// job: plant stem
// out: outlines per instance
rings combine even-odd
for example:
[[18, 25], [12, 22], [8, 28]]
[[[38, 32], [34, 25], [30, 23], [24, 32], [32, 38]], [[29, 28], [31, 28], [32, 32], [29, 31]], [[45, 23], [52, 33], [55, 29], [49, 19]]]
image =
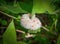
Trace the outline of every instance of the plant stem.
[[46, 31], [51, 33], [55, 35], [58, 35], [56, 33], [52, 32], [48, 29], [43, 26], [41, 27], [46, 30]]
[[[0, 12], [1, 13], [13, 19], [16, 19], [17, 21], [17, 18], [8, 14], [1, 11]], [[0, 15], [1, 15], [1, 14], [0, 13]]]
[[47, 31], [49, 31], [49, 29], [48, 29], [43, 26], [41, 27]]
[[14, 6], [16, 6], [17, 0], [14, 0]]
[[50, 31], [52, 31], [53, 27], [54, 26], [56, 30], [57, 21], [59, 20], [55, 19], [55, 20], [51, 26]]

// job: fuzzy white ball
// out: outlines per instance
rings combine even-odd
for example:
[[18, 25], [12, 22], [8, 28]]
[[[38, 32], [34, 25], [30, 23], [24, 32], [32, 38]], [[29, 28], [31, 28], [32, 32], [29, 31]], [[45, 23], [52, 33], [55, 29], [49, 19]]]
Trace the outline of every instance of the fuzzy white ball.
[[21, 24], [24, 28], [28, 29], [35, 30], [41, 27], [41, 22], [35, 15], [31, 18], [30, 19], [31, 15], [29, 14], [24, 14], [23, 16], [22, 14], [21, 20]]

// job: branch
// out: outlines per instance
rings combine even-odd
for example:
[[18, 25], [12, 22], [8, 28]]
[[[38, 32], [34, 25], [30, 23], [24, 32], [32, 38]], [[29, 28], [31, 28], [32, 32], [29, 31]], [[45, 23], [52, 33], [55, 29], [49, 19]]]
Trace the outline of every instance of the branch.
[[[0, 12], [1, 13], [13, 19], [16, 19], [17, 21], [17, 18], [8, 14], [1, 11]], [[1, 15], [1, 14], [0, 13], [0, 15]]]
[[48, 29], [43, 26], [41, 27], [47, 31], [49, 31], [49, 29]]

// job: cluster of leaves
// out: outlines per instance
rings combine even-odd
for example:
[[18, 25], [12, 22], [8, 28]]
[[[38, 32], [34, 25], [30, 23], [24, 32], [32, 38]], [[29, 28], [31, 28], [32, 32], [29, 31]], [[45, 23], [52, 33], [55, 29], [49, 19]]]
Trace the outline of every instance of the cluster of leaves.
[[[60, 14], [59, 11], [60, 13], [60, 8], [59, 3], [60, 5], [60, 0], [0, 0], [0, 24], [3, 26], [0, 27], [0, 31], [1, 29], [1, 27], [5, 26], [6, 27], [7, 27], [7, 28], [3, 34], [2, 37], [4, 39], [0, 39], [0, 44], [60, 44], [60, 29], [59, 24], [60, 26], [60, 20], [59, 22], [60, 18]], [[25, 14], [23, 13], [31, 13], [33, 16], [36, 12], [37, 14], [36, 15], [41, 21], [43, 26], [47, 27], [43, 29], [42, 27], [41, 30], [41, 31], [33, 34], [36, 35], [36, 36], [30, 39], [31, 38], [25, 38], [25, 37], [21, 35], [23, 38], [23, 40], [19, 41], [17, 41], [17, 39], [16, 30], [19, 29], [23, 31], [27, 32], [28, 30], [20, 26], [20, 20], [21, 14]], [[7, 16], [5, 20], [5, 18], [3, 19], [1, 15], [3, 15], [2, 14], [6, 16], [3, 16], [3, 17]], [[44, 29], [48, 29], [49, 31], [44, 30]], [[6, 20], [7, 18], [8, 20], [9, 21]], [[6, 26], [8, 25], [8, 27]]]

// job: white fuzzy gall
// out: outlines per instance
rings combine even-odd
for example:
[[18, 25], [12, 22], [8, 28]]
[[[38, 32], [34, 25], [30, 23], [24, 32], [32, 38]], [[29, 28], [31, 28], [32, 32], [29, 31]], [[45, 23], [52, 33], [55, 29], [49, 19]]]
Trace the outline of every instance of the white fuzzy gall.
[[36, 16], [35, 18], [35, 14], [31, 19], [30, 17], [32, 16], [29, 14], [24, 14], [23, 16], [22, 14], [21, 20], [21, 24], [24, 28], [28, 29], [35, 30], [41, 27], [41, 22]]

